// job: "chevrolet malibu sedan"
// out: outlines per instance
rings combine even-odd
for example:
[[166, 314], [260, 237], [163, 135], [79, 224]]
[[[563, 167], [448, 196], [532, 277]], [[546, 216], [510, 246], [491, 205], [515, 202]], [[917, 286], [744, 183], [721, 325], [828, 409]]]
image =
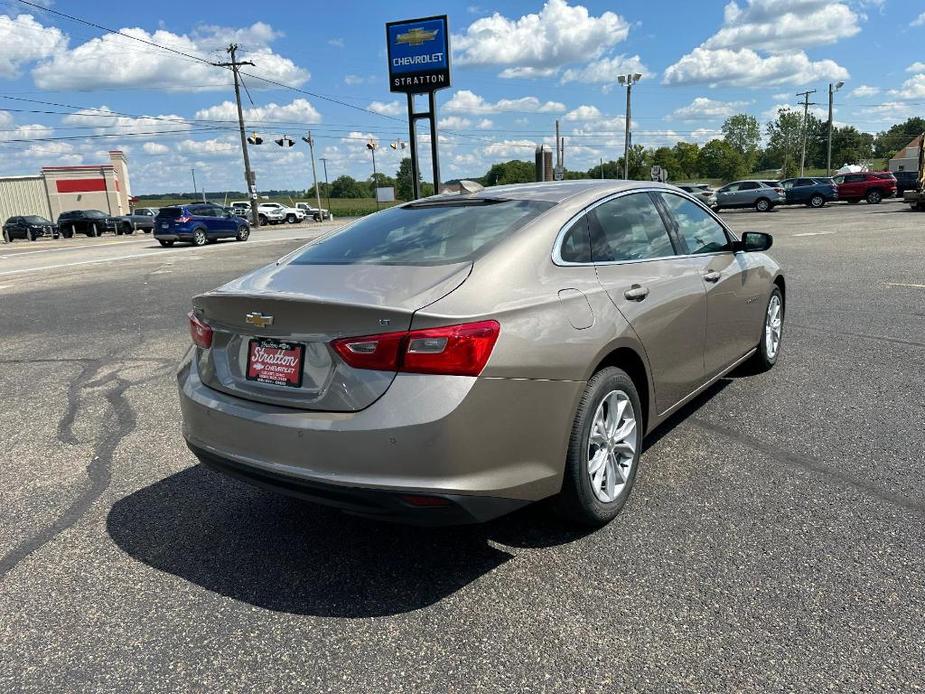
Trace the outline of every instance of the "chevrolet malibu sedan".
[[564, 517], [592, 526], [606, 523], [619, 512], [634, 485], [645, 435], [727, 372], [748, 361], [758, 370], [771, 368], [779, 358], [787, 292], [780, 267], [766, 254], [772, 237], [750, 231], [739, 237], [694, 197], [668, 185], [619, 181], [574, 181], [497, 187], [476, 192], [428, 198], [371, 215], [213, 291], [195, 297], [188, 321], [193, 343], [178, 371], [184, 437], [203, 464], [254, 484], [363, 515], [426, 524], [485, 521], [547, 497]]

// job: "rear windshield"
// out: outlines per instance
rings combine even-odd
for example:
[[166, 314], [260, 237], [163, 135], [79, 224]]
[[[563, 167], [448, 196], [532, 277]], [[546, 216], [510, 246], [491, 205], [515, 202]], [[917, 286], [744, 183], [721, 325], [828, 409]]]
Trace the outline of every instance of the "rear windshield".
[[22, 219], [24, 219], [26, 223], [33, 224], [50, 224], [49, 220], [45, 219], [44, 217], [38, 216], [26, 216]]
[[347, 228], [315, 243], [304, 250], [292, 262], [299, 265], [334, 264], [433, 265], [461, 262], [472, 258], [553, 206], [551, 202], [512, 200], [480, 200], [476, 201], [450, 201], [398, 207], [364, 218]]
[[892, 179], [896, 177], [891, 173], [887, 172], [888, 173], [878, 173], [874, 175], [878, 178], [885, 179]]
[[179, 207], [164, 207], [166, 208], [161, 208], [157, 215], [158, 217], [174, 219], [178, 218], [183, 215], [183, 210]]

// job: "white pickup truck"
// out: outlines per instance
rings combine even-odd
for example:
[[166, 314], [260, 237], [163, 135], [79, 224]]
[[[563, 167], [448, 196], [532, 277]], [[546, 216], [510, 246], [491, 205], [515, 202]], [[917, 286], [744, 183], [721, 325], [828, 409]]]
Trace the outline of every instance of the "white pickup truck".
[[297, 202], [296, 207], [304, 211], [308, 217], [310, 217], [316, 221], [321, 221], [333, 219], [333, 216], [328, 209], [320, 208], [316, 208], [305, 202]]
[[257, 209], [261, 224], [269, 223], [274, 224], [284, 222], [292, 224], [305, 220], [306, 212], [298, 208], [285, 206], [279, 203], [273, 202], [265, 202], [259, 204]]

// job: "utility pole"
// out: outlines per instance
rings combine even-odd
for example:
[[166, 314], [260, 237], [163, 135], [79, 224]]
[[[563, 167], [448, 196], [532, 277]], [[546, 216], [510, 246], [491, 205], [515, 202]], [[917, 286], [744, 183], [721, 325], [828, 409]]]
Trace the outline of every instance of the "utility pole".
[[321, 157], [320, 160], [323, 164], [324, 176], [326, 187], [326, 200], [328, 205], [327, 209], [330, 217], [331, 214], [330, 195], [330, 185], [328, 181], [328, 175], [326, 166], [327, 158]]
[[378, 197], [378, 180], [375, 157], [375, 151], [378, 147], [378, 143], [371, 139], [365, 145], [372, 155], [373, 177], [373, 191], [376, 202], [377, 212], [380, 208]]
[[816, 90], [809, 90], [807, 91], [798, 93], [795, 95], [803, 97], [804, 114], [802, 124], [802, 146], [801, 155], [800, 176], [804, 176], [807, 132], [808, 108], [811, 105], [816, 105], [816, 102], [809, 102], [809, 95], [816, 92]]
[[255, 66], [252, 61], [236, 61], [237, 44], [231, 43], [227, 50], [231, 57], [231, 61], [224, 63], [212, 63], [216, 66], [231, 68], [234, 78], [234, 86], [241, 142], [245, 169], [246, 187], [251, 203], [251, 223], [256, 227], [260, 226], [257, 208], [257, 200], [255, 178], [251, 169], [247, 144], [240, 93], [239, 67], [243, 65]]
[[600, 177], [602, 181], [604, 178], [604, 166], [603, 157], [601, 157], [600, 160]]
[[617, 79], [620, 85], [625, 85], [627, 90], [626, 97], [625, 130], [624, 159], [624, 179], [629, 180], [629, 152], [631, 148], [631, 92], [633, 84], [639, 81], [642, 76], [639, 72], [634, 74], [619, 75]]
[[323, 221], [323, 215], [321, 212], [320, 194], [318, 186], [314, 154], [314, 141], [310, 130], [307, 136], [302, 138], [310, 147], [312, 170], [317, 205], [319, 210], [319, 221]]
[[[199, 196], [198, 195], [197, 186], [196, 182], [195, 173], [195, 169], [191, 168], [192, 179], [194, 188], [194, 199]], [[203, 193], [203, 201], [205, 201], [204, 192]]]
[[560, 120], [556, 119], [555, 124], [555, 128], [556, 132], [555, 136], [556, 150], [556, 168], [558, 169], [562, 167], [562, 156], [560, 140], [560, 126], [559, 121]]
[[843, 80], [836, 83], [830, 83], [828, 89], [828, 133], [827, 156], [827, 176], [831, 176], [832, 165], [831, 161], [832, 153], [833, 119], [833, 107], [834, 95], [844, 84]]

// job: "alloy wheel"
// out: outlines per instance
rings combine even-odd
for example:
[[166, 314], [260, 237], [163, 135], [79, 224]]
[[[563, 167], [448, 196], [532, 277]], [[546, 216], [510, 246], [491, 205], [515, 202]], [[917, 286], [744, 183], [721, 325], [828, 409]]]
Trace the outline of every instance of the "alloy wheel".
[[770, 205], [768, 201], [763, 199], [757, 200], [756, 206], [757, 210], [761, 212], [765, 212], [769, 210]]
[[812, 196], [811, 203], [812, 207], [817, 208], [821, 208], [824, 204], [824, 199], [820, 196]]
[[769, 303], [766, 317], [765, 334], [765, 349], [768, 359], [773, 360], [776, 356], [780, 346], [782, 327], [782, 306], [780, 297], [775, 294], [771, 299]]
[[592, 420], [587, 449], [587, 470], [592, 490], [598, 500], [605, 503], [613, 502], [622, 492], [631, 474], [639, 441], [639, 435], [634, 408], [627, 394], [621, 390], [613, 390], [605, 396], [599, 405]]
[[204, 232], [200, 229], [195, 232], [194, 243], [196, 246], [200, 246], [205, 245], [206, 241], [206, 237]]

